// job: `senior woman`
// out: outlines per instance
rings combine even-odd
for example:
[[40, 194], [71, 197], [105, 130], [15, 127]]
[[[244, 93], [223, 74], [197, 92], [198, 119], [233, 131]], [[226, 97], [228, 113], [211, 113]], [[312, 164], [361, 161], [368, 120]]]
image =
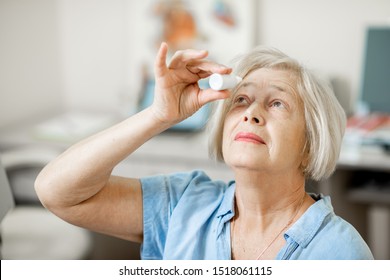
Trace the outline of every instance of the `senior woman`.
[[[243, 80], [233, 90], [215, 91], [211, 89], [200, 89], [197, 82], [213, 73], [228, 74], [233, 69], [207, 60], [207, 51], [189, 50], [176, 52], [167, 66], [166, 61], [168, 46], [162, 42], [155, 61], [155, 76], [156, 82], [154, 102], [150, 107], [116, 125], [73, 146], [46, 166], [37, 178], [35, 186], [42, 203], [55, 214], [73, 224], [106, 234], [141, 243], [141, 258], [146, 259], [372, 259], [372, 254], [356, 229], [333, 212], [330, 198], [319, 195], [310, 195], [305, 192], [305, 180], [309, 178], [319, 180], [328, 176], [333, 172], [339, 152], [345, 125], [345, 115], [329, 87], [303, 68], [294, 60], [276, 50], [259, 47], [241, 57], [235, 71]], [[223, 99], [212, 123], [211, 151], [219, 159], [224, 161], [234, 172], [234, 182], [212, 181], [203, 171], [196, 171], [143, 178], [124, 178], [111, 175], [113, 168], [149, 139], [190, 116], [207, 103]]]

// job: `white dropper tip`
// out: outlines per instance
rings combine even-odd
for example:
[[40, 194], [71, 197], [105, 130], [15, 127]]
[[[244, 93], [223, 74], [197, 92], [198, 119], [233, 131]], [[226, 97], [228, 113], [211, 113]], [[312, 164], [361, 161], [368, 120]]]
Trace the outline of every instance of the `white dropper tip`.
[[214, 90], [222, 90], [234, 88], [236, 85], [242, 81], [242, 78], [234, 75], [232, 74], [219, 74], [215, 73], [211, 75], [209, 79], [209, 83], [210, 87]]

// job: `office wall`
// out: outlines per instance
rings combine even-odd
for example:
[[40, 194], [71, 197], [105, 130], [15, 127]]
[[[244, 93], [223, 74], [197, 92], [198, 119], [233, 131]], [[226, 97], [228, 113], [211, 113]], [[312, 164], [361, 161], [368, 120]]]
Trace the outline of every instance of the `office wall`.
[[4, 126], [44, 114], [55, 112], [61, 110], [62, 90], [61, 70], [59, 59], [59, 37], [57, 19], [57, 1], [45, 0], [0, 0], [0, 127]]
[[61, 62], [63, 73], [64, 89], [64, 103], [67, 108], [97, 111], [116, 111], [123, 105], [122, 95], [128, 90], [128, 77], [126, 77], [126, 68], [129, 62], [126, 58], [128, 51], [130, 36], [127, 31], [129, 27], [128, 20], [132, 16], [127, 9], [127, 5], [134, 1], [118, 0], [57, 0], [59, 4], [59, 33], [61, 41]]

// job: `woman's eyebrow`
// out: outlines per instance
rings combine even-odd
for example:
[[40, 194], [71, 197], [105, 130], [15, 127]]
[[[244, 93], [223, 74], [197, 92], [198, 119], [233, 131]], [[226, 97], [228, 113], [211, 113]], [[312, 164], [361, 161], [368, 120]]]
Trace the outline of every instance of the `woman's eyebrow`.
[[275, 84], [270, 84], [270, 87], [277, 90], [278, 91], [285, 93], [287, 93], [286, 89], [283, 87], [279, 85]]
[[258, 87], [258, 86], [255, 82], [247, 81], [242, 83], [241, 83], [240, 87], [247, 87], [251, 86], [254, 87]]
[[239, 91], [242, 88], [249, 88], [247, 87], [259, 88], [259, 87], [255, 82], [245, 81], [246, 82], [241, 82], [236, 89], [235, 92]]
[[[260, 87], [257, 83], [249, 81], [247, 81], [239, 84], [236, 90], [237, 91], [238, 91], [242, 88], [249, 88], [260, 89]], [[278, 91], [279, 92], [287, 94], [288, 92], [285, 87], [282, 86], [274, 83], [270, 83], [269, 86], [269, 87]]]

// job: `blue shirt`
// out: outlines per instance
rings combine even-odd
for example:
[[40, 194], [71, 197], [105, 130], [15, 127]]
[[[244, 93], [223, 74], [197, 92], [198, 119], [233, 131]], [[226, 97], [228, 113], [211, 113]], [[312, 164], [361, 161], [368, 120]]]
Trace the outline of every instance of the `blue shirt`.
[[[143, 198], [144, 237], [141, 249], [141, 259], [148, 259], [186, 259], [191, 260], [210, 259], [231, 260], [230, 221], [234, 215], [234, 201], [235, 183], [231, 182], [227, 184], [221, 181], [213, 181], [204, 173], [200, 171], [194, 171], [190, 173], [180, 173], [164, 176], [149, 177], [141, 179]], [[335, 215], [329, 197], [318, 196], [314, 197], [317, 201], [283, 234], [286, 242], [275, 258], [281, 260], [303, 260], [346, 259], [350, 260], [361, 259], [374, 259], [369, 248], [354, 227], [341, 218]]]

